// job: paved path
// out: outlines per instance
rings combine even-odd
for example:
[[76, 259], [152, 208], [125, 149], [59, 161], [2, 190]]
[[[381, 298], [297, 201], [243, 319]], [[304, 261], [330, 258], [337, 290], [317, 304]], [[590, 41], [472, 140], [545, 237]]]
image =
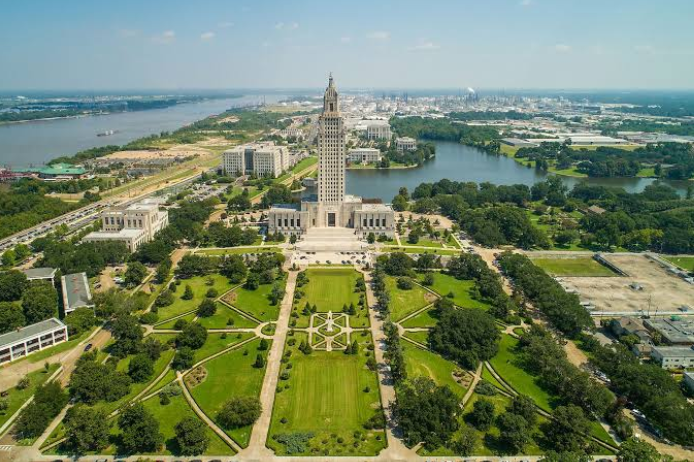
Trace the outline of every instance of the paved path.
[[377, 299], [372, 289], [371, 280], [371, 273], [359, 270], [364, 276], [366, 284], [366, 298], [369, 309], [371, 330], [374, 344], [374, 356], [378, 366], [379, 385], [382, 404], [384, 408], [386, 419], [386, 434], [388, 445], [378, 457], [384, 457], [388, 460], [415, 460], [419, 458], [413, 450], [407, 448], [398, 434], [398, 430], [391, 409], [391, 404], [395, 402], [396, 398], [394, 383], [386, 366], [384, 358], [385, 338], [383, 327], [384, 323], [376, 311]]
[[280, 369], [284, 345], [289, 328], [289, 324], [298, 271], [289, 271], [284, 299], [283, 298], [277, 323], [273, 342], [267, 358], [267, 366], [260, 396], [262, 411], [261, 415], [254, 425], [248, 447], [240, 454], [250, 459], [265, 460], [273, 456], [273, 452], [265, 446], [270, 427], [273, 407]]

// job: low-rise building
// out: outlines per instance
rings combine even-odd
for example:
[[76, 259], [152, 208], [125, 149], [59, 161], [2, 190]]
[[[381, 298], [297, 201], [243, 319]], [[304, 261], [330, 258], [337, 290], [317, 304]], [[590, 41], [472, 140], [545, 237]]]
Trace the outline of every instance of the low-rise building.
[[414, 138], [408, 137], [400, 137], [396, 139], [396, 150], [401, 152], [406, 151], [417, 150], [417, 142]]
[[0, 335], [0, 364], [11, 362], [48, 347], [64, 342], [68, 340], [68, 333], [67, 326], [62, 322], [56, 318], [52, 318]]
[[89, 282], [86, 273], [76, 273], [64, 276], [61, 279], [62, 294], [64, 311], [66, 315], [75, 310], [83, 307], [94, 308]]
[[101, 213], [102, 231], [93, 232], [84, 237], [84, 242], [105, 241], [119, 241], [124, 242], [130, 251], [134, 252], [143, 243], [151, 241], [158, 232], [169, 225], [168, 212], [164, 210], [159, 210], [159, 203], [144, 201], [125, 207], [118, 207], [105, 210]]
[[365, 121], [366, 129], [366, 135], [369, 140], [390, 140], [391, 136], [391, 130], [389, 122], [386, 120], [369, 120]]
[[378, 162], [382, 159], [382, 155], [379, 149], [362, 147], [363, 148], [356, 148], [348, 150], [348, 161], [351, 163], [358, 163], [363, 164], [374, 163]]
[[664, 369], [694, 368], [694, 348], [685, 346], [653, 346], [651, 353], [651, 358]]
[[55, 268], [45, 267], [40, 268], [34, 268], [22, 270], [22, 271], [26, 276], [28, 281], [44, 280], [48, 281], [52, 284], [56, 274], [57, 270]]
[[248, 174], [252, 174], [260, 177], [265, 176], [278, 177], [291, 166], [292, 159], [287, 148], [283, 146], [278, 146], [271, 142], [263, 142], [259, 143], [252, 143], [240, 146], [234, 148], [223, 152], [222, 164], [221, 167], [225, 174], [235, 176]]

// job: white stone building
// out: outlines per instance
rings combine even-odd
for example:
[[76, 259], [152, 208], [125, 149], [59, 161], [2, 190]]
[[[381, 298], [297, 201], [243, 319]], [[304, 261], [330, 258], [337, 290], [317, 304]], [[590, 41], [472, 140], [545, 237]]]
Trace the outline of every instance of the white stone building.
[[362, 147], [358, 148], [350, 149], [348, 153], [348, 161], [351, 163], [358, 163], [363, 164], [374, 163], [378, 162], [382, 159], [382, 155], [379, 149]]
[[387, 120], [369, 120], [365, 122], [366, 128], [366, 135], [369, 140], [390, 140], [391, 136], [391, 131], [389, 123]]
[[278, 177], [291, 166], [291, 157], [286, 147], [274, 145], [274, 142], [263, 142], [243, 145], [223, 152], [222, 164], [221, 167], [225, 174], [235, 176], [249, 174], [253, 174], [259, 177], [265, 176]]
[[62, 322], [56, 318], [52, 318], [0, 335], [0, 364], [8, 363], [48, 347], [64, 342], [68, 340], [68, 333], [67, 326]]
[[417, 149], [417, 142], [415, 139], [408, 137], [398, 137], [396, 140], [396, 150], [401, 152], [404, 151], [408, 151]]
[[115, 240], [124, 242], [130, 251], [134, 252], [143, 243], [151, 241], [156, 233], [168, 226], [168, 211], [160, 210], [158, 204], [144, 201], [125, 207], [118, 207], [107, 209], [101, 213], [102, 225], [102, 230], [88, 234], [83, 240], [87, 242]]
[[323, 112], [319, 118], [318, 141], [318, 164], [317, 197], [297, 205], [275, 205], [269, 210], [268, 227], [270, 233], [282, 232], [286, 234], [302, 234], [311, 228], [352, 228], [359, 237], [364, 237], [371, 232], [393, 236], [395, 227], [393, 208], [389, 205], [378, 203], [366, 203], [359, 197], [345, 194], [345, 173], [346, 167], [345, 128], [339, 108], [339, 100], [332, 76], [330, 76], [329, 83], [324, 95]]

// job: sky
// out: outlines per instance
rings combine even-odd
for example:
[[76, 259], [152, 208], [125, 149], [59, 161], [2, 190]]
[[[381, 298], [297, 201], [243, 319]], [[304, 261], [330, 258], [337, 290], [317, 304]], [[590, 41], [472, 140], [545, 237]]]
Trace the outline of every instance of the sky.
[[281, 0], [170, 0], [164, 1], [24, 0], [3, 2], [0, 6], [0, 90], [83, 89], [95, 90], [154, 89], [322, 88], [331, 70], [339, 87], [372, 89], [385, 88], [626, 89], [694, 89], [694, 0], [428, 0], [424, 1], [354, 0], [345, 1]]

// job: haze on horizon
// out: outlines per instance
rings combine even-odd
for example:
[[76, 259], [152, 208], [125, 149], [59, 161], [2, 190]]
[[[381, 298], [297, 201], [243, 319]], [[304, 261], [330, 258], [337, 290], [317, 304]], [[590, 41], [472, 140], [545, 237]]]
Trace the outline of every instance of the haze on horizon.
[[660, 2], [649, 0], [573, 0], [411, 1], [368, 1], [330, 2], [310, 0], [294, 2], [272, 0], [228, 2], [220, 0], [199, 1], [103, 2], [37, 0], [4, 4], [2, 9], [0, 90], [63, 89], [151, 89], [320, 88], [330, 70], [341, 88], [526, 88], [549, 89], [694, 89], [694, 30], [689, 23], [694, 15], [694, 2], [683, 0]]

